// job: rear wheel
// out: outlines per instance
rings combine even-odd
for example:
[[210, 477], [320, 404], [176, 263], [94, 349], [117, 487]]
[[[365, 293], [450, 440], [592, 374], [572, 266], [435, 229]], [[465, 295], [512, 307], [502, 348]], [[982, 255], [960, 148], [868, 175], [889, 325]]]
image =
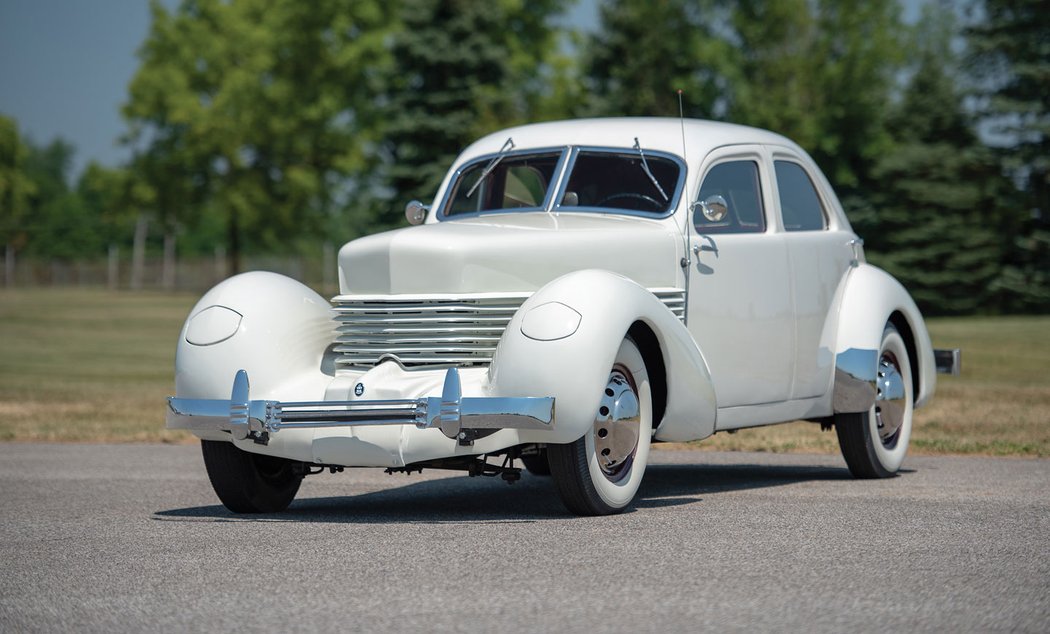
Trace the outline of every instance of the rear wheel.
[[581, 515], [606, 515], [620, 512], [631, 503], [643, 478], [649, 452], [652, 428], [652, 408], [649, 381], [644, 361], [634, 342], [628, 337], [622, 342], [605, 385], [593, 427], [575, 442], [561, 445], [549, 444], [547, 448], [551, 474], [562, 501], [571, 512]]
[[894, 476], [902, 464], [910, 438], [914, 397], [911, 370], [907, 350], [902, 337], [892, 325], [887, 325], [883, 335], [878, 364], [876, 400], [870, 411], [853, 414], [840, 414], [835, 417], [835, 426], [842, 454], [852, 475], [858, 478], [882, 478]]
[[202, 452], [208, 476], [217, 495], [226, 508], [235, 513], [273, 513], [283, 511], [293, 500], [300, 486], [303, 477], [302, 472], [295, 469], [296, 462], [290, 460], [247, 452], [237, 448], [232, 442], [202, 440]]

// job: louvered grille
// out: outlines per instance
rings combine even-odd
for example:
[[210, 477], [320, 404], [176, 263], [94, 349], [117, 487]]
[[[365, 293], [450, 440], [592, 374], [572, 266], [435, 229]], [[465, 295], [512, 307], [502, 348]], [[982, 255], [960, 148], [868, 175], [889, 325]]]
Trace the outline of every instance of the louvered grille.
[[[339, 295], [333, 299], [333, 308], [338, 325], [335, 351], [342, 355], [336, 362], [339, 367], [372, 367], [385, 357], [396, 357], [404, 366], [464, 366], [489, 365], [498, 342], [511, 319], [530, 293], [509, 295], [429, 296], [424, 297]], [[681, 319], [685, 308], [684, 291], [673, 289], [654, 289], [654, 293]]]
[[672, 311], [680, 320], [685, 321], [685, 312], [686, 306], [685, 291], [680, 289], [649, 289]]

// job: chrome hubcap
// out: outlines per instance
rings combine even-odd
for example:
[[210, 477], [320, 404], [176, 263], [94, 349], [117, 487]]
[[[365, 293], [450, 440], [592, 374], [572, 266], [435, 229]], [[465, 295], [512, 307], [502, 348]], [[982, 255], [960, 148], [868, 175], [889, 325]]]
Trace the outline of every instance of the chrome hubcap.
[[614, 368], [604, 391], [593, 429], [595, 451], [598, 463], [605, 477], [611, 481], [616, 481], [624, 476], [628, 471], [638, 446], [640, 431], [640, 408], [636, 390], [632, 383], [629, 373], [619, 368]]
[[876, 422], [880, 439], [884, 446], [892, 448], [896, 443], [899, 432], [903, 424], [906, 408], [906, 393], [904, 379], [900, 372], [898, 362], [895, 356], [889, 352], [883, 352], [879, 362], [876, 386], [877, 390], [875, 408]]

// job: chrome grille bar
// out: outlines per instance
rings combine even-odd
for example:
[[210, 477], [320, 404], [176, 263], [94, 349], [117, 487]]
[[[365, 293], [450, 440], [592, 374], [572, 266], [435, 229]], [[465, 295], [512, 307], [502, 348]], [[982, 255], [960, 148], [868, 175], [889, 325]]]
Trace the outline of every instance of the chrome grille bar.
[[[336, 351], [341, 355], [336, 362], [338, 367], [372, 367], [385, 357], [394, 357], [406, 366], [484, 366], [489, 364], [505, 328], [530, 293], [517, 293], [507, 295], [485, 294], [470, 295], [380, 296], [343, 295], [332, 298], [333, 310], [337, 326]], [[672, 288], [649, 289], [682, 321], [685, 313], [685, 290]]]

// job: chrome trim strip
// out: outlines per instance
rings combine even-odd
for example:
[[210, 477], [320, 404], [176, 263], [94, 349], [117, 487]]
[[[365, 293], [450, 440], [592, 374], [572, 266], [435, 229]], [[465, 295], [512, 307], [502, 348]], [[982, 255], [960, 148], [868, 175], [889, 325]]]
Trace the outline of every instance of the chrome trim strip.
[[837, 354], [836, 359], [835, 378], [833, 392], [833, 407], [835, 413], [857, 413], [869, 411], [875, 402], [879, 354], [877, 350], [872, 350], [851, 348]]
[[239, 370], [236, 374], [230, 400], [169, 397], [166, 428], [205, 431], [229, 431], [237, 439], [251, 438], [266, 443], [269, 435], [284, 429], [312, 429], [316, 428], [412, 424], [420, 429], [439, 428], [448, 438], [463, 438], [462, 433], [464, 429], [553, 429], [555, 418], [555, 397], [462, 397], [459, 373], [455, 368], [448, 368], [441, 397], [396, 400], [283, 402], [250, 399], [248, 376], [246, 370]]
[[934, 349], [934, 355], [936, 368], [936, 372], [956, 376], [960, 375], [961, 371], [961, 349]]

